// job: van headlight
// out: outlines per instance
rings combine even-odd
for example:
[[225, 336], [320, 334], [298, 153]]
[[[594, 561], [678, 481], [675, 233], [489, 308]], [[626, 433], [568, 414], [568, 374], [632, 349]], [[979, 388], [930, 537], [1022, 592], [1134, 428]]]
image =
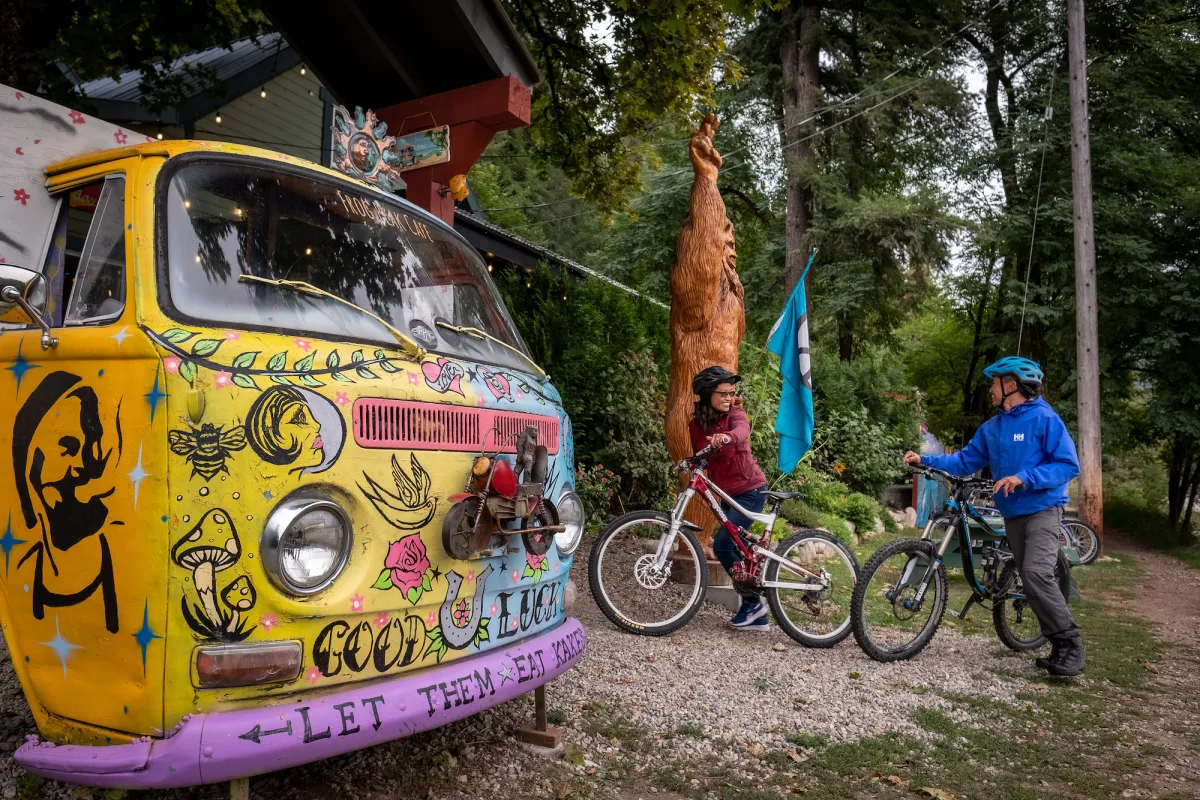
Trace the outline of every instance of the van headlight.
[[555, 534], [555, 543], [558, 550], [562, 555], [568, 555], [574, 552], [580, 542], [585, 526], [585, 512], [581, 499], [574, 493], [569, 491], [562, 494], [556, 503], [560, 524], [565, 525], [565, 531]]
[[308, 494], [298, 494], [286, 499], [277, 506], [268, 519], [263, 531], [260, 550], [267, 575], [276, 587], [290, 594], [304, 596], [313, 594], [327, 587], [343, 569], [347, 561], [351, 544], [351, 529], [348, 517], [339, 505], [324, 497]]

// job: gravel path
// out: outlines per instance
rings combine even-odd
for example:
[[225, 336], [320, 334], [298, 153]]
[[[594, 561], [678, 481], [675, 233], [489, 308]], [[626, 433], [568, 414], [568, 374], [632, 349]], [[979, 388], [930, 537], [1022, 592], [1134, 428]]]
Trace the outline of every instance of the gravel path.
[[[1007, 656], [993, 637], [964, 637], [944, 627], [919, 659], [889, 666], [870, 661], [850, 638], [831, 650], [808, 650], [797, 645], [775, 628], [770, 634], [738, 632], [726, 626], [727, 610], [707, 606], [685, 629], [656, 640], [622, 633], [604, 619], [586, 589], [586, 548], [581, 548], [574, 577], [581, 590], [574, 613], [583, 620], [589, 635], [589, 648], [580, 666], [549, 686], [548, 706], [562, 713], [568, 741], [581, 748], [586, 763], [576, 766], [532, 756], [514, 744], [508, 732], [532, 716], [532, 700], [528, 697], [439, 730], [321, 763], [253, 779], [252, 795], [257, 798], [487, 797], [564, 796], [564, 782], [574, 774], [604, 781], [606, 769], [635, 767], [610, 781], [614, 792], [622, 786], [622, 797], [659, 763], [699, 760], [722, 762], [750, 780], [772, 769], [761, 758], [765, 751], [791, 748], [788, 734], [809, 733], [833, 740], [848, 740], [893, 731], [919, 737], [932, 735], [909, 722], [912, 708], [936, 707], [958, 718], [969, 712], [955, 711], [939, 692], [980, 693], [1013, 703], [1025, 680], [997, 676], [1035, 671]], [[0, 645], [0, 798], [15, 797], [20, 772], [10, 753], [34, 727], [4, 647]], [[148, 793], [144, 797], [221, 797], [220, 788], [208, 787], [184, 792]], [[39, 788], [43, 797], [70, 798], [75, 788], [50, 782]]]

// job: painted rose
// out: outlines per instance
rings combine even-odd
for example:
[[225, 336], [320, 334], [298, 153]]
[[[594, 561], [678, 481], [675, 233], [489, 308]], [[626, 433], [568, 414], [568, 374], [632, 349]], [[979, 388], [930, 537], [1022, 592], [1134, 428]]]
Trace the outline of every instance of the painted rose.
[[530, 569], [535, 570], [541, 570], [545, 569], [546, 560], [547, 560], [545, 555], [538, 555], [531, 552], [527, 552], [526, 557], [527, 563]]
[[412, 589], [422, 586], [425, 572], [432, 567], [426, 553], [426, 549], [418, 534], [413, 534], [391, 543], [384, 565], [391, 570], [392, 585], [406, 595]]

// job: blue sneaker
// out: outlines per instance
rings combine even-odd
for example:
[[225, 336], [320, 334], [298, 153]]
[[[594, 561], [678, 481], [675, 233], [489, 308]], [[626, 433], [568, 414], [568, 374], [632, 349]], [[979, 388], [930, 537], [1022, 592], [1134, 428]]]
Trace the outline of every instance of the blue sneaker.
[[757, 629], [764, 629], [768, 623], [767, 618], [768, 611], [765, 604], [760, 598], [753, 600], [744, 600], [739, 610], [730, 620], [731, 625], [738, 628], [744, 628], [761, 619], [764, 624], [753, 626]]
[[753, 621], [737, 629], [741, 631], [768, 632], [771, 630], [768, 616], [764, 615]]

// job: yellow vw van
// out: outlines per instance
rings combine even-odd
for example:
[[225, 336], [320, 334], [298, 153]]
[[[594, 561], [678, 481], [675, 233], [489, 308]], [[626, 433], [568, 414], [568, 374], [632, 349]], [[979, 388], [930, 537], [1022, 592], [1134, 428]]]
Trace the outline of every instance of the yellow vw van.
[[[265, 150], [203, 141], [156, 142], [0, 85], [0, 131], [9, 175], [25, 169], [0, 202], [0, 621], [17, 674], [40, 731], [14, 754], [24, 768], [45, 777], [104, 787], [175, 787], [230, 780], [308, 762], [443, 725], [533, 690], [576, 664], [586, 643], [580, 623], [567, 615], [575, 593], [567, 575], [585, 520], [574, 486], [570, 421], [549, 378], [531, 361], [482, 260], [453, 229], [411, 204], [329, 169]], [[527, 547], [529, 521], [500, 522], [461, 559], [447, 553], [442, 522], [471, 491], [473, 467], [514, 463], [521, 433], [534, 429], [542, 450], [541, 493], [558, 511], [543, 524], [552, 544]], [[112, 141], [104, 150], [79, 144]]]

